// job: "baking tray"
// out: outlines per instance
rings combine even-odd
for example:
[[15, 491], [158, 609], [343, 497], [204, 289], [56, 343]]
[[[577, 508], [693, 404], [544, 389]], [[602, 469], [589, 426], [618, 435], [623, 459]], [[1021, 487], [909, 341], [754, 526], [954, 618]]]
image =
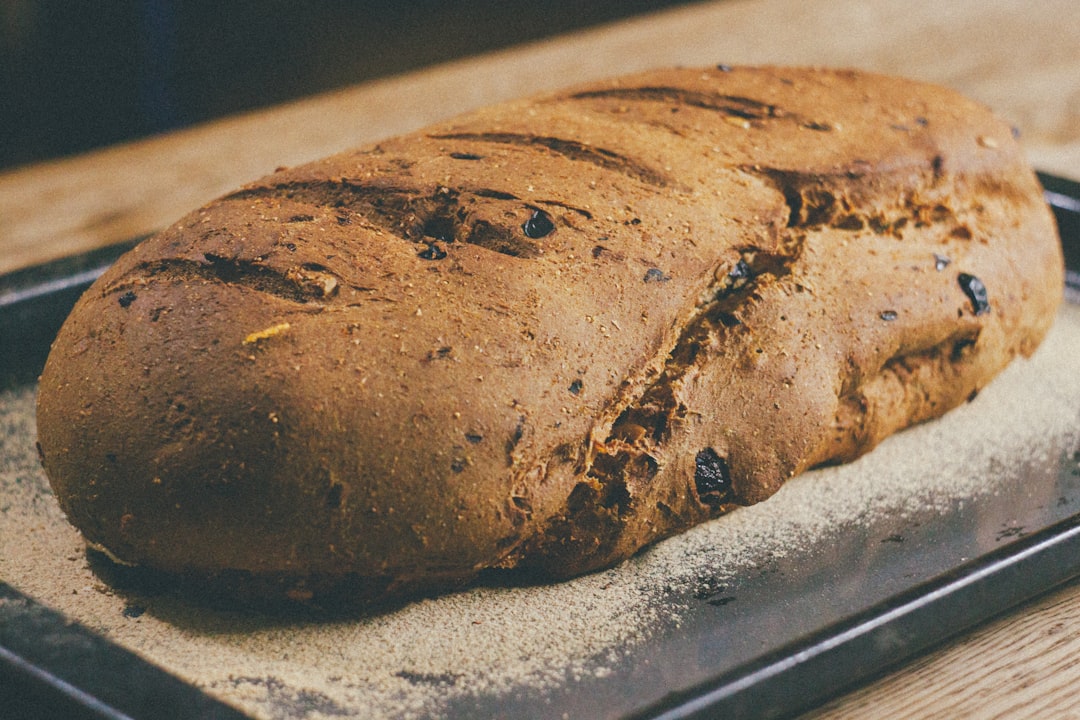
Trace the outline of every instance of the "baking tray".
[[[648, 637], [605, 662], [603, 673], [568, 672], [563, 682], [540, 689], [524, 687], [510, 692], [458, 694], [439, 708], [439, 715], [467, 717], [610, 717], [615, 718], [790, 717], [854, 687], [992, 617], [1080, 576], [1080, 447], [1063, 445], [1001, 472], [994, 495], [974, 503], [959, 502], [843, 528], [811, 554], [766, 557], [749, 570], [721, 578], [705, 576], [664, 589], [657, 600], [679, 610], [675, 621], [658, 612]], [[117, 718], [242, 718], [243, 714], [121, 646], [34, 600], [0, 579], [0, 708], [14, 717]], [[47, 354], [48, 346], [74, 301], [131, 242], [0, 277], [0, 389], [32, 386]], [[1070, 303], [1080, 298], [1080, 183], [1041, 174], [1048, 202], [1057, 216], [1066, 258]], [[306, 709], [294, 703], [290, 711], [302, 717]]]

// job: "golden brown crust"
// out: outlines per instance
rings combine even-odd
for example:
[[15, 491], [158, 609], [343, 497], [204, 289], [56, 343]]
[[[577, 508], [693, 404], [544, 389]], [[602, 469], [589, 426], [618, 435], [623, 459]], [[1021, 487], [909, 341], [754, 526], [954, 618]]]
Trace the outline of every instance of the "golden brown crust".
[[40, 383], [39, 429], [44, 465], [67, 516], [89, 539], [125, 560], [177, 573], [243, 573], [321, 588], [346, 577], [359, 596], [387, 596], [465, 581], [484, 568], [526, 566], [564, 577], [611, 564], [655, 540], [775, 492], [785, 479], [814, 465], [853, 459], [889, 434], [963, 403], [1016, 355], [1031, 353], [1048, 328], [1061, 297], [1062, 260], [1052, 220], [1009, 129], [984, 108], [941, 88], [857, 72], [786, 67], [656, 71], [490, 108], [417, 133], [268, 176], [191, 214], [124, 257], [86, 294], [60, 333]]

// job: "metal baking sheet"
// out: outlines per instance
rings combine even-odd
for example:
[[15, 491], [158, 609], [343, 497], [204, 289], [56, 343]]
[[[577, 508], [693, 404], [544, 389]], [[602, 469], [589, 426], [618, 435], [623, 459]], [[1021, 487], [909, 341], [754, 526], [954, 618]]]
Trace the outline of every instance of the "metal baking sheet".
[[[730, 577], [704, 575], [659, 591], [647, 638], [603, 660], [603, 672], [567, 671], [562, 682], [542, 687], [524, 686], [498, 692], [455, 693], [438, 707], [445, 717], [662, 718], [723, 717], [787, 717], [817, 705], [987, 619], [1080, 576], [1080, 448], [1064, 444], [1000, 470], [993, 495], [972, 503], [958, 501], [835, 529], [806, 551], [768, 557]], [[130, 650], [39, 603], [0, 576], [0, 707], [17, 709], [26, 717], [151, 718], [168, 708], [170, 717], [244, 717], [240, 712], [178, 678], [169, 667], [156, 667]], [[117, 247], [0, 277], [0, 389], [31, 388], [53, 336], [74, 300], [125, 247]], [[1080, 183], [1042, 175], [1047, 197], [1057, 216], [1066, 256], [1071, 303], [1080, 294]], [[277, 717], [305, 717], [308, 713], [365, 715], [362, 708], [327, 707], [319, 698], [300, 699], [275, 710]], [[417, 682], [448, 681], [418, 677]]]

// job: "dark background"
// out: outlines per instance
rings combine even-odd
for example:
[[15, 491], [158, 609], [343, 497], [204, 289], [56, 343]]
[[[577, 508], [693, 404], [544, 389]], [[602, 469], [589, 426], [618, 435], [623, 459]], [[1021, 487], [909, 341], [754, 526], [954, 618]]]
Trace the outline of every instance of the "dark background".
[[412, 0], [396, 2], [313, 0], [141, 0], [0, 0], [0, 169], [79, 152], [455, 58], [480, 53], [687, 2], [675, 0], [537, 0], [529, 3], [506, 0]]

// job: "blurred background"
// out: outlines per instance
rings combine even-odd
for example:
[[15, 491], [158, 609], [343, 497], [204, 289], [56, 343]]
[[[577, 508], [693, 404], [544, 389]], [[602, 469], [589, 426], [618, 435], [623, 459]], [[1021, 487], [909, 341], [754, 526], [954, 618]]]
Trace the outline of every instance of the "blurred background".
[[294, 2], [290, 0], [112, 0], [88, 3], [77, 0], [0, 0], [0, 169], [64, 156], [468, 55], [472, 55], [689, 2], [672, 0], [532, 0], [407, 0], [400, 2], [325, 0]]

